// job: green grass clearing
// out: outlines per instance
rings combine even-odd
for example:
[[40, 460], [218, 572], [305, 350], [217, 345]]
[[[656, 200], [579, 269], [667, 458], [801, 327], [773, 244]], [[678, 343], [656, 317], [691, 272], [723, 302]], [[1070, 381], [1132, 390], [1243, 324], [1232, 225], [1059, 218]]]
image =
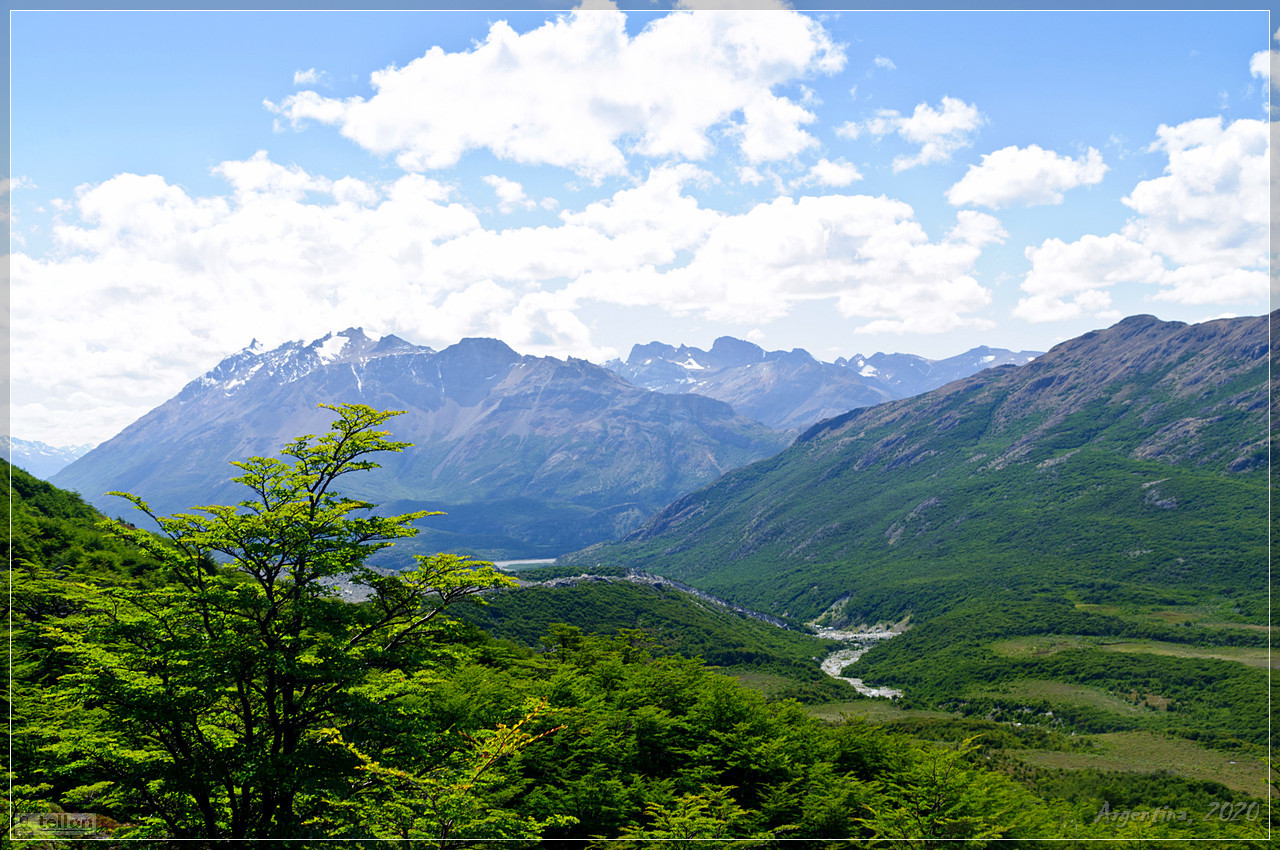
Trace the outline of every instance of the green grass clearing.
[[941, 711], [917, 709], [903, 709], [886, 699], [866, 699], [846, 702], [832, 703], [805, 706], [805, 711], [812, 716], [828, 721], [838, 721], [847, 716], [876, 723], [888, 723], [915, 718], [941, 718], [956, 717], [957, 715]]
[[[1269, 664], [1268, 650], [1264, 647], [1201, 647], [1157, 641], [1130, 641], [1115, 643], [1100, 643], [1097, 648], [1109, 651], [1131, 653], [1144, 653], [1177, 657], [1210, 659], [1235, 661], [1251, 666], [1264, 668]], [[1280, 657], [1270, 661], [1273, 668], [1280, 666]]]
[[1097, 646], [1096, 639], [1085, 636], [1047, 635], [1031, 635], [995, 642], [990, 646], [997, 655], [1014, 658], [1036, 657], [1053, 654], [1062, 650], [1092, 648]]
[[1117, 617], [1147, 624], [1180, 625], [1184, 623], [1205, 628], [1235, 628], [1267, 631], [1271, 628], [1267, 624], [1240, 622], [1238, 610], [1233, 602], [1226, 600], [1219, 602], [1196, 606], [1161, 607], [1110, 605], [1078, 602], [1074, 603], [1074, 608], [1079, 611]]
[[1126, 717], [1148, 717], [1148, 710], [1116, 695], [1097, 688], [1048, 680], [1017, 680], [989, 689], [971, 691], [968, 696], [976, 698], [992, 698], [1032, 701], [1043, 700], [1054, 704], [1083, 706], [1098, 709]]
[[1272, 631], [1272, 626], [1248, 623], [1217, 621], [1205, 621], [1197, 624], [1209, 628], [1229, 628], [1250, 630], [1266, 632]]
[[1268, 793], [1267, 765], [1263, 758], [1239, 753], [1229, 753], [1208, 748], [1189, 740], [1164, 736], [1142, 731], [1126, 731], [1083, 736], [1094, 745], [1090, 751], [1025, 750], [1011, 752], [1014, 757], [1034, 766], [1072, 770], [1089, 769], [1151, 773], [1165, 771], [1193, 779], [1214, 781], [1243, 794], [1261, 798]]
[[756, 671], [738, 672], [731, 670], [720, 671], [735, 678], [741, 685], [761, 693], [767, 697], [776, 695], [794, 684], [794, 680], [777, 674]]
[[[1070, 649], [1097, 649], [1105, 651], [1129, 653], [1142, 653], [1175, 657], [1234, 661], [1251, 666], [1265, 668], [1269, 662], [1268, 650], [1264, 647], [1204, 647], [1153, 640], [1133, 640], [1119, 641], [1114, 639], [1088, 636], [1052, 635], [1033, 635], [992, 643], [991, 648], [997, 655], [1013, 658], [1039, 657]], [[1280, 657], [1272, 661], [1272, 667], [1280, 666]]]

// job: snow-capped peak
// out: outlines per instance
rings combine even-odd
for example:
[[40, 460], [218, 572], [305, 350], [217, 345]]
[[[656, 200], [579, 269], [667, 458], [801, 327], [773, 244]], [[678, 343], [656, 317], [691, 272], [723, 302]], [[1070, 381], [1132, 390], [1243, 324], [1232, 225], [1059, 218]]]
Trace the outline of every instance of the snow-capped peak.
[[362, 328], [352, 327], [342, 331], [328, 333], [306, 344], [302, 339], [289, 341], [269, 350], [256, 338], [242, 350], [226, 358], [211, 370], [187, 385], [176, 399], [182, 403], [213, 390], [221, 391], [225, 395], [234, 395], [247, 383], [270, 379], [280, 384], [292, 383], [319, 369], [349, 363], [355, 368], [371, 359], [402, 352], [408, 349], [432, 350], [409, 344], [393, 336], [383, 338], [384, 345], [379, 346], [380, 339], [367, 337]]
[[316, 352], [321, 362], [328, 363], [337, 359], [350, 342], [345, 336], [336, 335], [331, 333], [317, 342], [320, 344], [316, 347]]

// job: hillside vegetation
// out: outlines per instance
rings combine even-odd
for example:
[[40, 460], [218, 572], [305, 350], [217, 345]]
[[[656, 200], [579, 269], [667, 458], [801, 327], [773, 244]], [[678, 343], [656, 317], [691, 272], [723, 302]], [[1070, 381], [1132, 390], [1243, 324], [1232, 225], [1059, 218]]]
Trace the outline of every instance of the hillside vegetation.
[[567, 563], [621, 565], [670, 575], [757, 609], [805, 619], [822, 615], [832, 622], [896, 620], [911, 612], [918, 619], [957, 607], [966, 600], [1062, 593], [1082, 603], [1172, 605], [1218, 600], [1226, 618], [1263, 624], [1266, 568], [1266, 318], [1217, 321], [1194, 327], [1136, 316], [1108, 329], [1063, 344], [1024, 367], [992, 370], [915, 398], [861, 410], [821, 423], [780, 454], [728, 474], [713, 485], [678, 500], [620, 543], [597, 546], [562, 559]]
[[[615, 636], [592, 635], [580, 625], [552, 623], [530, 646], [433, 613], [480, 586], [506, 583], [484, 566], [442, 556], [424, 560], [433, 581], [355, 570], [375, 593], [365, 604], [346, 603], [305, 576], [298, 546], [314, 548], [321, 572], [341, 568], [370, 534], [393, 538], [409, 517], [365, 521], [347, 512], [357, 506], [332, 493], [306, 495], [311, 473], [258, 458], [245, 466], [247, 477], [270, 475], [265, 513], [213, 513], [230, 527], [276, 527], [284, 537], [258, 536], [224, 544], [243, 555], [222, 564], [200, 551], [224, 533], [194, 516], [164, 520], [172, 545], [120, 525], [99, 529], [101, 518], [78, 498], [12, 470], [14, 527], [14, 795], [16, 812], [94, 812], [93, 835], [100, 838], [289, 838], [310, 847], [334, 838], [430, 839], [442, 846], [464, 846], [479, 838], [569, 839], [573, 846], [605, 846], [598, 839], [847, 839], [1098, 837], [1257, 837], [1265, 831], [1256, 802], [1213, 783], [1164, 782], [1158, 800], [1172, 815], [1156, 818], [1144, 780], [1108, 772], [1024, 772], [1001, 757], [1001, 743], [1020, 741], [1070, 755], [1071, 745], [1055, 732], [1025, 738], [990, 723], [912, 731], [853, 720], [821, 721], [792, 699], [769, 699], [683, 654], [737, 640], [746, 654], [734, 660], [791, 675], [804, 650], [799, 639], [725, 612], [689, 609], [689, 602], [654, 588], [625, 587], [612, 603], [607, 585], [572, 586], [570, 599], [521, 591], [495, 598], [488, 614], [495, 627], [572, 612], [602, 630], [631, 619]], [[387, 625], [404, 602], [421, 591], [432, 620], [412, 637]], [[275, 499], [286, 490], [321, 507], [308, 543], [294, 538], [300, 517]], [[287, 755], [269, 745], [276, 719], [268, 705], [300, 722]], [[345, 444], [293, 446], [301, 465]], [[261, 570], [288, 558], [296, 582]], [[1121, 805], [1147, 811], [1142, 818], [1099, 816]], [[304, 618], [308, 628], [291, 631], [291, 615], [275, 624], [276, 611]], [[1243, 801], [1239, 819], [1208, 816]], [[237, 622], [260, 622], [266, 642]], [[313, 466], [322, 481], [342, 467]], [[367, 408], [342, 412], [378, 422]], [[281, 702], [286, 684], [300, 703]], [[390, 643], [361, 643], [385, 632]]]
[[[1172, 735], [1218, 749], [1252, 765], [1265, 756], [1267, 717], [1267, 318], [1231, 319], [1190, 326], [1137, 317], [1061, 345], [1024, 367], [995, 369], [919, 397], [846, 414], [813, 427], [784, 453], [741, 469], [674, 503], [627, 539], [565, 557], [563, 563], [637, 569], [670, 576], [757, 610], [833, 626], [910, 620], [909, 632], [871, 648], [845, 674], [905, 691], [901, 706], [1095, 736]], [[1126, 749], [1130, 769], [1147, 770], [1152, 745]], [[1264, 769], [1248, 785], [1259, 795], [1268, 783]]]

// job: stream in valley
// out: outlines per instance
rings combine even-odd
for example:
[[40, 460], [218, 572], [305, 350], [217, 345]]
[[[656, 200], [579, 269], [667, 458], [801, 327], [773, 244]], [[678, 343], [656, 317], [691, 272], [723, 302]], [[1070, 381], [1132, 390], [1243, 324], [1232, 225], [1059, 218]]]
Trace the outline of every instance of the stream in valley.
[[850, 646], [832, 652], [820, 664], [823, 672], [832, 677], [849, 683], [864, 696], [896, 699], [902, 696], [902, 690], [886, 687], [876, 687], [867, 685], [859, 678], [840, 676], [842, 670], [859, 659], [862, 655], [879, 641], [889, 639], [902, 633], [902, 629], [897, 627], [881, 628], [873, 628], [855, 631], [846, 631], [831, 629], [818, 629], [817, 637], [845, 642]]

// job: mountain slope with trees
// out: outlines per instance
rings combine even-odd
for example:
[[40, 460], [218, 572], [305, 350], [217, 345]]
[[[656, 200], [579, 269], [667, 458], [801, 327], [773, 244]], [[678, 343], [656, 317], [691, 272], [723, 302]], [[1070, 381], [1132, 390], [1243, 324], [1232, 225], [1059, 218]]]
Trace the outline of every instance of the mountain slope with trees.
[[1071, 589], [1083, 601], [1194, 596], [1205, 592], [1236, 600], [1242, 614], [1256, 621], [1265, 609], [1267, 317], [1221, 320], [1191, 326], [1140, 316], [1062, 344], [1026, 366], [991, 370], [914, 398], [850, 412], [814, 426], [784, 453], [732, 472], [708, 487], [677, 500], [626, 539], [567, 556], [565, 562], [627, 566], [667, 574], [762, 611], [809, 619], [827, 610], [833, 620], [894, 621], [909, 613], [938, 612], [976, 595]]
[[[907, 633], [874, 646], [845, 672], [871, 684], [904, 690], [903, 705], [1103, 735], [1128, 735], [1135, 770], [1155, 759], [1156, 734], [1191, 738], [1256, 763], [1267, 736], [1267, 508], [1268, 316], [1186, 325], [1139, 316], [1061, 344], [1028, 365], [991, 370], [921, 396], [848, 413], [814, 426], [785, 452], [734, 472], [669, 506], [629, 538], [562, 558], [587, 569], [628, 568], [668, 575], [753, 609], [834, 626], [910, 620]], [[1244, 784], [1261, 796], [1266, 778], [1255, 774]]]

